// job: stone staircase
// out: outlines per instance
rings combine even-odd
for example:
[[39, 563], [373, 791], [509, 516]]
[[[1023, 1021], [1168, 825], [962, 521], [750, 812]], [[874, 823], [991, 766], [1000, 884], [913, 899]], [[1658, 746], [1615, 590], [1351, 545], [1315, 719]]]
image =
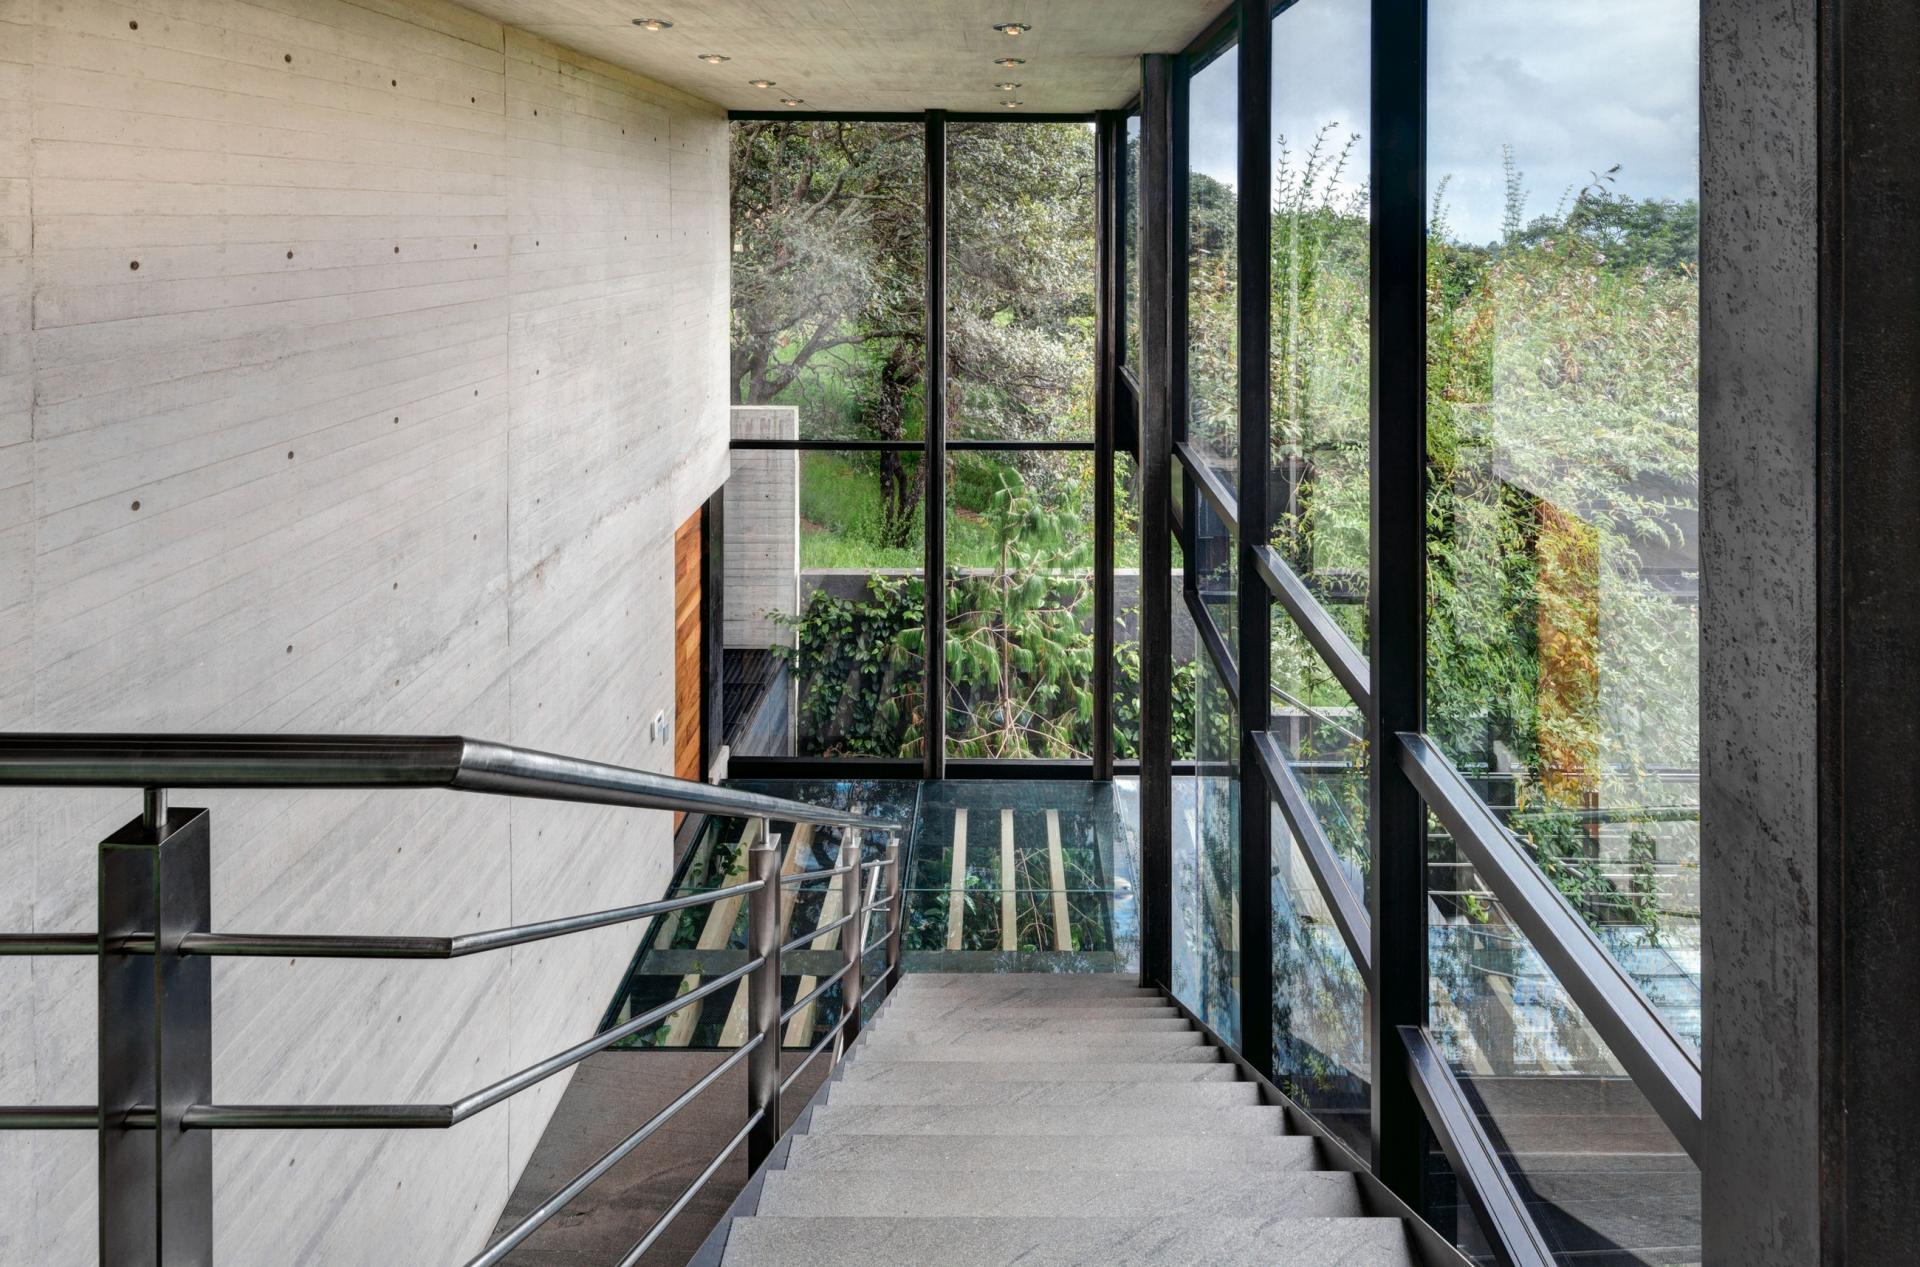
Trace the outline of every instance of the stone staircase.
[[1322, 1168], [1320, 1145], [1311, 1137], [1288, 1134], [1281, 1107], [1262, 1104], [1259, 1089], [1157, 994], [1118, 976], [909, 974], [816, 1101], [698, 1260], [733, 1267], [808, 1267], [864, 1260], [949, 1267], [1184, 1264], [1412, 1267], [1422, 1261], [1401, 1219], [1369, 1216], [1354, 1175]]

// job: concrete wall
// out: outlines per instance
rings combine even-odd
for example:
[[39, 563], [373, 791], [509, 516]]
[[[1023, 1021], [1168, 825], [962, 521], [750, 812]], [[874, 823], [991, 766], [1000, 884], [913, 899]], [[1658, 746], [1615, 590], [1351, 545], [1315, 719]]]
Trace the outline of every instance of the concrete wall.
[[[671, 752], [645, 740], [645, 720], [672, 703], [671, 534], [726, 475], [727, 158], [722, 112], [436, 0], [0, 0], [0, 728], [466, 733], [666, 770]], [[668, 818], [443, 794], [175, 795], [213, 808], [215, 925], [234, 930], [445, 934], [647, 899], [662, 889], [669, 859]], [[618, 929], [445, 964], [223, 962], [215, 968], [215, 1091], [222, 1101], [446, 1100], [588, 1035], [631, 950], [635, 929]], [[448, 1133], [241, 1133], [217, 1140], [219, 1259], [252, 1266], [455, 1261], [478, 1248], [562, 1090], [559, 1078]], [[12, 931], [92, 928], [94, 842], [138, 811], [135, 794], [0, 794], [0, 925]], [[95, 1099], [91, 961], [0, 959], [0, 1102], [83, 1103]], [[93, 1262], [95, 1205], [91, 1138], [0, 1133], [0, 1265]]]
[[[724, 522], [724, 645], [731, 647], [793, 646], [795, 633], [771, 618], [770, 613], [797, 615], [799, 599], [799, 452], [751, 451], [732, 452], [732, 471], [727, 485]], [[799, 410], [791, 406], [748, 406], [732, 408], [732, 436], [737, 439], [797, 439]]]

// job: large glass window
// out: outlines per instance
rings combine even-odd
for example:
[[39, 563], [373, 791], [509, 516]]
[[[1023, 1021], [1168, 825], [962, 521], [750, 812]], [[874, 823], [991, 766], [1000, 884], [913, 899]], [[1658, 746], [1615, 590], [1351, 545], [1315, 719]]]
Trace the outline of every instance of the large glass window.
[[1126, 116], [1122, 155], [1122, 186], [1125, 210], [1119, 227], [1122, 237], [1123, 284], [1120, 299], [1123, 316], [1121, 362], [1138, 372], [1140, 361], [1140, 164], [1142, 124], [1138, 113]]
[[[1698, 42], [1698, 7], [1637, 0], [1599, 10], [1435, 0], [1430, 6], [1428, 313], [1428, 730], [1685, 1041], [1698, 1035]], [[1501, 905], [1442, 832], [1431, 838], [1433, 1027], [1565, 1262], [1601, 1253], [1648, 1263], [1698, 1262], [1698, 1173]], [[1570, 1179], [1565, 1157], [1577, 1156], [1594, 1181]]]
[[1224, 1039], [1237, 1044], [1239, 1037], [1239, 869], [1241, 793], [1239, 719], [1233, 698], [1205, 653], [1197, 657], [1192, 712], [1195, 771], [1193, 778], [1176, 780], [1173, 915], [1173, 991]]
[[[1096, 135], [1085, 123], [960, 123], [949, 128], [949, 372], [947, 552], [947, 752], [954, 757], [1084, 759], [1091, 754], [1093, 730], [1094, 342], [1096, 271]], [[966, 448], [979, 442], [1028, 447]]]
[[1188, 442], [1229, 488], [1237, 488], [1238, 422], [1237, 201], [1238, 49], [1231, 45], [1193, 75], [1189, 81], [1187, 297]]
[[1545, 5], [1495, 13], [1465, 0], [1437, 0], [1432, 9], [1429, 159], [1434, 207], [1429, 242], [1429, 731], [1515, 829], [1550, 878], [1606, 939], [1646, 940], [1684, 955], [1697, 954], [1698, 778], [1698, 16], [1695, 8], [1640, 0], [1601, 13]]
[[1272, 96], [1274, 178], [1270, 251], [1272, 271], [1270, 499], [1274, 546], [1361, 643], [1369, 562], [1369, 167], [1370, 11], [1366, 0], [1299, 0], [1274, 18]]

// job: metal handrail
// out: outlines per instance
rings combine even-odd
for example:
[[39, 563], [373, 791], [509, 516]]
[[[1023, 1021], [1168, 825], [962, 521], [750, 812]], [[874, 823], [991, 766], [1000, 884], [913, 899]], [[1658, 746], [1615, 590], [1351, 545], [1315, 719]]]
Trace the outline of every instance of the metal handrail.
[[[865, 1003], [892, 987], [900, 969], [901, 823], [464, 739], [51, 736], [0, 735], [0, 785], [137, 786], [145, 791], [143, 813], [102, 843], [101, 929], [94, 933], [0, 934], [0, 955], [97, 954], [102, 969], [102, 1053], [122, 1053], [102, 1065], [101, 1105], [0, 1105], [0, 1130], [90, 1130], [99, 1133], [104, 1174], [112, 1157], [140, 1155], [134, 1130], [450, 1128], [730, 987], [742, 988], [752, 1038], [470, 1261], [470, 1267], [491, 1267], [739, 1063], [748, 1065], [747, 1122], [629, 1253], [629, 1265], [646, 1252], [744, 1140], [751, 1170], [763, 1164], [779, 1138], [779, 1099], [822, 1052], [857, 1039]], [[168, 787], [431, 787], [760, 819], [748, 880], [712, 891], [451, 937], [240, 934], [208, 931], [208, 810], [167, 810]], [[223, 1105], [211, 1101], [211, 1060], [200, 1039], [211, 1026], [210, 956], [424, 959], [454, 958], [744, 897], [750, 902], [746, 962], [663, 1004], [457, 1100], [445, 1104]], [[841, 844], [844, 866], [781, 877], [773, 819], [887, 833], [886, 857], [860, 861], [861, 837], [850, 832]], [[102, 1193], [102, 1249], [153, 1242], [171, 1207], [153, 1200], [153, 1179]], [[787, 885], [843, 877], [852, 911], [782, 943], [779, 915]], [[840, 969], [783, 1011], [779, 1006], [783, 956], [846, 926]], [[781, 1079], [779, 1030], [837, 986], [844, 1000], [835, 1023], [787, 1078]], [[196, 1200], [212, 1200], [212, 1173], [203, 1146], [166, 1181]], [[861, 982], [871, 916], [891, 908], [884, 969], [865, 989]], [[117, 1011], [104, 1005], [110, 991], [138, 1011], [136, 1041], [114, 1033]], [[176, 1237], [202, 1259], [212, 1256], [206, 1227], [182, 1223]], [[167, 1083], [158, 1077], [163, 1050], [175, 1071]], [[892, 872], [892, 893], [879, 899], [880, 880]]]
[[1260, 731], [1253, 736], [1254, 747], [1275, 799], [1287, 822], [1362, 981], [1372, 985], [1370, 917], [1360, 895], [1355, 893], [1337, 862], [1333, 847], [1275, 736]]
[[805, 824], [893, 831], [902, 823], [625, 767], [463, 737], [62, 733], [0, 733], [0, 786], [277, 789], [438, 787], [494, 795], [706, 814], [721, 817], [760, 817]]
[[1459, 1083], [1430, 1034], [1420, 1027], [1402, 1026], [1397, 1029], [1406, 1051], [1412, 1089], [1458, 1180], [1463, 1195], [1503, 1267], [1554, 1267], [1555, 1257]]
[[1256, 571], [1274, 598], [1283, 605], [1296, 626], [1364, 715], [1371, 712], [1371, 670], [1367, 661], [1343, 629], [1286, 560], [1268, 544], [1256, 543], [1252, 551]]
[[718, 1081], [766, 1040], [766, 1035], [756, 1035], [645, 1123], [614, 1146], [516, 1224], [504, 1235], [467, 1263], [464, 1267], [493, 1267], [621, 1160]]
[[224, 1129], [447, 1128], [458, 1124], [629, 1036], [658, 1024], [668, 1016], [744, 978], [767, 961], [757, 957], [741, 967], [622, 1024], [515, 1073], [452, 1103], [419, 1105], [194, 1105], [186, 1110], [182, 1124], [185, 1129]]
[[1400, 765], [1404, 773], [1562, 986], [1689, 1156], [1698, 1162], [1703, 1150], [1701, 1070], [1699, 1060], [1517, 840], [1467, 784], [1464, 777], [1425, 735], [1403, 731], [1397, 735]]

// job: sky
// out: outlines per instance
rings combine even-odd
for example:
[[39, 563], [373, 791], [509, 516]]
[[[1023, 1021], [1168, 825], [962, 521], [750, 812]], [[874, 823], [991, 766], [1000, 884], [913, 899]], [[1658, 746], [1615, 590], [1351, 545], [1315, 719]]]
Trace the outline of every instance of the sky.
[[[1698, 6], [1667, 0], [1617, 0], [1607, 5], [1565, 5], [1543, 0], [1430, 0], [1428, 163], [1430, 189], [1448, 174], [1446, 216], [1455, 238], [1482, 243], [1498, 237], [1505, 203], [1501, 145], [1510, 144], [1528, 190], [1526, 215], [1545, 214], [1618, 162], [1613, 191], [1637, 197], [1696, 198], [1698, 183]], [[1368, 0], [1301, 0], [1275, 20], [1275, 131], [1301, 156], [1322, 124], [1336, 123], [1335, 137], [1368, 132]], [[1236, 75], [1230, 55], [1205, 68], [1192, 84], [1192, 167], [1230, 183], [1234, 180]], [[1364, 180], [1365, 152], [1358, 152], [1344, 184]]]

